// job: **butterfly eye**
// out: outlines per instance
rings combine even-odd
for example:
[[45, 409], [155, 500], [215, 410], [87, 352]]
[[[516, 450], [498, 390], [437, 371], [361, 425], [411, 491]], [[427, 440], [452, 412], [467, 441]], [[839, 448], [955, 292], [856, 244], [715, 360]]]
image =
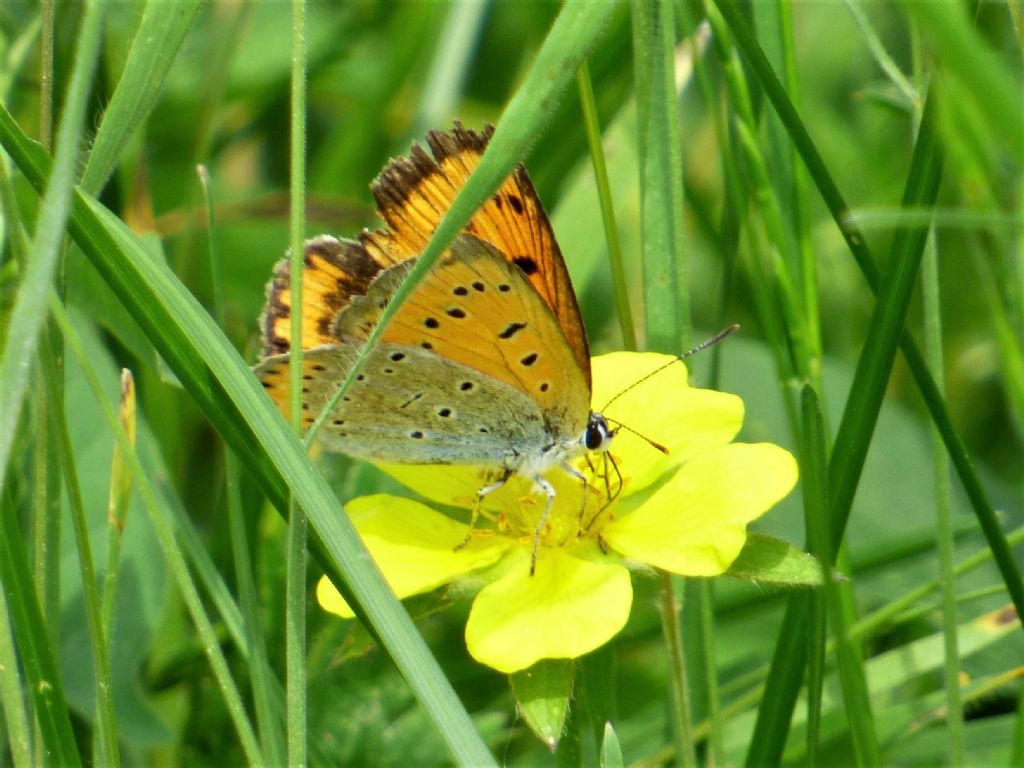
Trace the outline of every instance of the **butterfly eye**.
[[584, 437], [584, 442], [588, 450], [593, 451], [601, 451], [606, 450], [613, 434], [609, 429], [607, 422], [603, 416], [593, 412], [590, 416], [587, 428]]

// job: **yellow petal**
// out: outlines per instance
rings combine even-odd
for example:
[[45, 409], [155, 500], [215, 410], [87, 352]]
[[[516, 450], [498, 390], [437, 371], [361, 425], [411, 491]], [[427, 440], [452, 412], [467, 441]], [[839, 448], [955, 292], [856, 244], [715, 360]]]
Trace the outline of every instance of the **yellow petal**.
[[481, 590], [472, 607], [466, 629], [466, 641], [470, 652], [478, 661], [508, 674], [523, 669], [544, 658], [576, 658], [604, 644], [623, 627], [628, 617], [632, 599], [632, 589], [628, 571], [621, 565], [610, 560], [583, 561], [561, 549], [542, 548], [534, 575], [530, 576], [529, 554], [525, 550], [501, 578]]
[[[512, 542], [500, 536], [473, 534], [467, 542], [468, 527], [412, 500], [382, 494], [354, 499], [345, 506], [348, 515], [395, 594], [401, 598], [428, 591], [478, 569], [496, 563]], [[327, 578], [321, 580], [317, 590], [318, 601], [324, 609], [345, 617], [355, 616], [352, 609]]]
[[[594, 378], [593, 408], [612, 420], [612, 426], [623, 425], [612, 441], [611, 450], [620, 471], [628, 480], [627, 493], [634, 493], [650, 485], [672, 467], [708, 450], [729, 443], [739, 431], [743, 418], [743, 401], [734, 395], [688, 386], [686, 367], [680, 360], [657, 371], [676, 359], [669, 355], [619, 352], [597, 357], [591, 362]], [[666, 447], [670, 453], [666, 456], [632, 432], [637, 433]], [[643, 376], [659, 371], [643, 382]]]
[[746, 537], [746, 524], [762, 514], [789, 493], [797, 480], [797, 466], [793, 456], [780, 447], [769, 444], [729, 444], [692, 459], [637, 509], [607, 524], [602, 530], [603, 541], [625, 556], [683, 575], [708, 576], [723, 573], [740, 552]]
[[418, 494], [429, 500], [442, 504], [470, 508], [473, 504], [476, 492], [489, 482], [483, 469], [475, 467], [440, 465], [379, 464], [378, 467]]

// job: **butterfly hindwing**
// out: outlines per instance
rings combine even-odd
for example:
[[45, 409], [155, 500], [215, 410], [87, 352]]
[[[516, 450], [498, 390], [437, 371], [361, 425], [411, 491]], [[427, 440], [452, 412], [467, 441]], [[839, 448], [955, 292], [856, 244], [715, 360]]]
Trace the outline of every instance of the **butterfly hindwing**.
[[[399, 464], [483, 464], [500, 465], [521, 451], [541, 451], [551, 440], [543, 414], [532, 398], [470, 368], [449, 361], [420, 348], [381, 344], [373, 351], [357, 379], [325, 423], [319, 435], [326, 446], [364, 459]], [[303, 355], [302, 409], [304, 426], [308, 428], [331, 399], [352, 366], [359, 349], [354, 345], [342, 344], [308, 350]], [[288, 409], [290, 357], [284, 354], [265, 359], [255, 371], [273, 400], [283, 412]]]
[[[374, 278], [393, 263], [373, 258], [360, 243], [338, 239], [328, 236], [321, 236], [304, 243], [302, 347], [306, 349], [335, 342], [331, 330], [339, 314], [350, 302], [353, 296], [365, 294]], [[290, 260], [286, 257], [275, 265], [273, 277], [267, 287], [267, 303], [262, 316], [263, 342], [262, 358], [288, 352], [291, 340], [291, 285]]]

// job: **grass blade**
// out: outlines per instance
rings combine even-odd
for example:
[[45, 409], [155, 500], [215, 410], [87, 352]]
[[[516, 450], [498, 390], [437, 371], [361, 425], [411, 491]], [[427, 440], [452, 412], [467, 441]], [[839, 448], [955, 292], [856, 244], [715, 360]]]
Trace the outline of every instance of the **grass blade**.
[[96, 195], [109, 177], [133, 134], [143, 123], [157, 103], [165, 79], [188, 30], [203, 4], [197, 0], [179, 0], [175, 2], [147, 1], [120, 79], [106, 108], [90, 152], [88, 162], [81, 180], [81, 188]]
[[603, 146], [601, 140], [601, 131], [588, 64], [584, 62], [580, 67], [577, 76], [582, 110], [600, 203], [608, 250], [617, 314], [625, 350], [637, 350], [637, 337], [628, 295], [623, 259], [616, 222]]
[[689, 314], [681, 272], [683, 240], [681, 223], [682, 199], [682, 170], [674, 72], [674, 21], [672, 5], [667, 2], [642, 2], [638, 0], [632, 7], [637, 114], [641, 183], [642, 237], [644, 284], [645, 348], [676, 353], [684, 351], [690, 335]]
[[828, 524], [827, 447], [821, 406], [813, 387], [808, 384], [803, 387], [801, 420], [803, 428], [801, 446], [800, 474], [803, 494], [807, 548], [821, 563], [825, 585], [821, 593], [815, 592], [808, 595], [808, 620], [807, 739], [807, 765], [815, 766], [820, 728], [825, 662], [826, 616], [827, 604], [824, 591], [832, 580], [831, 553]]
[[[307, 759], [306, 592], [308, 531], [305, 513], [292, 493], [289, 498], [289, 507], [286, 558], [285, 654], [286, 664], [287, 759], [290, 766], [305, 766]], [[303, 298], [305, 190], [306, 140], [306, 6], [304, 0], [292, 0], [292, 52], [290, 118], [290, 306], [301, 307]], [[299, 311], [291, 321], [290, 410], [290, 422], [297, 437], [302, 436], [302, 321], [304, 312]]]

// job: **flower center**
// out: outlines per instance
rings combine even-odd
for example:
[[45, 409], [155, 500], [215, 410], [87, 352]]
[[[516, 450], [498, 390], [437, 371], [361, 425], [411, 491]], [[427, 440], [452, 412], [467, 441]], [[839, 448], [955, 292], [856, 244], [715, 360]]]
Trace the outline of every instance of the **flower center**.
[[[625, 482], [611, 453], [606, 452], [582, 459], [575, 467], [579, 477], [561, 467], [555, 468], [546, 473], [545, 478], [554, 491], [554, 499], [539, 534], [541, 545], [547, 547], [564, 547], [584, 538], [596, 538], [605, 524], [611, 520], [614, 504]], [[512, 503], [505, 505], [497, 518], [498, 529], [506, 535], [532, 543], [544, 516], [549, 499], [543, 488], [523, 478], [516, 478], [524, 484], [516, 486], [524, 490]]]

